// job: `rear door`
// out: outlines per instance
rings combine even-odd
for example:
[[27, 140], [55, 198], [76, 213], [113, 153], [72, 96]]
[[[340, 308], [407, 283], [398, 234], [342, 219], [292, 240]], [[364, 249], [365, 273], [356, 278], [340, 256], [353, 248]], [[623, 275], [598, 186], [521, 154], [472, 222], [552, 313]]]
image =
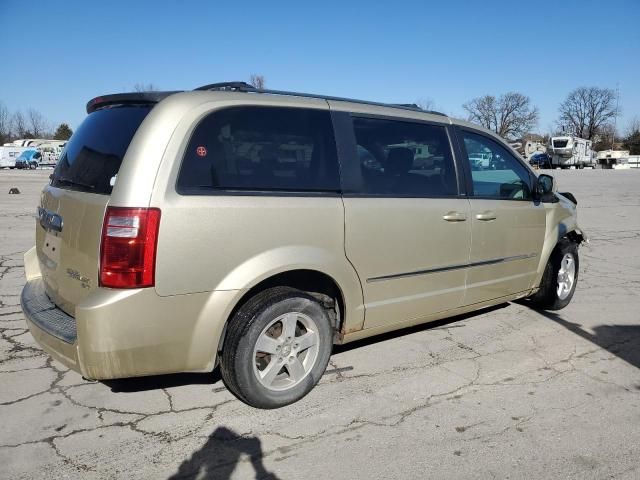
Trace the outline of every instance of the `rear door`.
[[[533, 202], [533, 175], [523, 162], [497, 141], [484, 133], [462, 128], [457, 130], [464, 156], [468, 159], [465, 165], [468, 181], [467, 187], [470, 194], [472, 239], [470, 260], [464, 304], [468, 305], [502, 297], [529, 289], [535, 277], [544, 240], [546, 216], [543, 204]], [[481, 154], [490, 158], [488, 169], [479, 165], [471, 159]]]
[[149, 111], [151, 107], [131, 106], [103, 108], [90, 114], [67, 143], [49, 184], [43, 191], [38, 212], [39, 219], [36, 229], [36, 246], [40, 265], [47, 293], [54, 303], [71, 315], [75, 315], [75, 306], [98, 286], [101, 233], [105, 210], [122, 160], [137, 129]]
[[345, 253], [360, 276], [365, 302], [365, 328], [377, 327], [424, 318], [431, 314], [459, 307], [464, 297], [466, 266], [469, 258], [470, 240], [469, 201], [459, 193], [456, 169], [447, 126], [443, 124], [356, 115], [336, 111], [334, 119], [340, 138], [338, 143], [341, 154], [345, 216]]

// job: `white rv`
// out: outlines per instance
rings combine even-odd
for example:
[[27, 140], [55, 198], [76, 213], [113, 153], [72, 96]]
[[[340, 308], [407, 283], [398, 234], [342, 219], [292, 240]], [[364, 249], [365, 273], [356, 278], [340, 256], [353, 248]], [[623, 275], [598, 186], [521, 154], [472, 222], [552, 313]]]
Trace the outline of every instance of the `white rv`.
[[629, 151], [613, 150], [609, 149], [597, 153], [597, 161], [601, 168], [606, 169], [610, 169], [618, 167], [627, 166], [630, 153]]
[[41, 160], [39, 164], [41, 166], [46, 166], [55, 167], [62, 151], [67, 142], [66, 140], [36, 139], [18, 139], [7, 145], [14, 146], [25, 147], [38, 150], [41, 154]]
[[21, 146], [7, 144], [0, 147], [0, 169], [8, 168], [12, 169], [15, 168], [16, 160], [24, 151], [29, 150], [33, 150], [33, 147]]
[[573, 167], [575, 168], [594, 167], [594, 161], [591, 141], [572, 136], [559, 136], [551, 138], [547, 152], [550, 154], [552, 167], [557, 168], [568, 168]]
[[529, 140], [524, 143], [523, 147], [523, 155], [525, 159], [530, 160], [531, 156], [537, 153], [547, 153], [547, 148], [543, 142]]
[[55, 167], [62, 151], [65, 145], [66, 145], [66, 141], [56, 141], [52, 140], [41, 144], [37, 147], [42, 155], [41, 166], [48, 166]]

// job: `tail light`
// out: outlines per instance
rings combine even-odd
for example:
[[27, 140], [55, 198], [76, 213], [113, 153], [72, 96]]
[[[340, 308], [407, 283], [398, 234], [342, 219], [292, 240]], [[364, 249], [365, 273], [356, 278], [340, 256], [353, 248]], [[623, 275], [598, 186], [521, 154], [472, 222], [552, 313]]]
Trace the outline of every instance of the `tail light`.
[[118, 288], [137, 288], [153, 286], [155, 281], [155, 261], [157, 241], [161, 210], [154, 208], [132, 208], [108, 207], [105, 216], [102, 233], [101, 244], [100, 285], [105, 287]]

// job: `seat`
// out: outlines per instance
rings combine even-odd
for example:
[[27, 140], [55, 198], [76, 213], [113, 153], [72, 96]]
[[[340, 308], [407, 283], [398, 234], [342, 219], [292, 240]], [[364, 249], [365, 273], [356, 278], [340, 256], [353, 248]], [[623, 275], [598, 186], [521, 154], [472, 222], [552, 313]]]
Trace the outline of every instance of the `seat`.
[[428, 180], [425, 176], [409, 173], [413, 166], [414, 158], [414, 154], [411, 149], [404, 147], [395, 147], [390, 150], [384, 163], [387, 193], [413, 195], [423, 195], [428, 193]]

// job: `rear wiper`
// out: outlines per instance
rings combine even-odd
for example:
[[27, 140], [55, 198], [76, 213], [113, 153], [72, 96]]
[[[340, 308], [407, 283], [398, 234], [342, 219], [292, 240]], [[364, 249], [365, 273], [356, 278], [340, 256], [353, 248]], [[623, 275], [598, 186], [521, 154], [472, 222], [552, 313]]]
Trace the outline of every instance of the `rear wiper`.
[[96, 188], [95, 185], [93, 185], [81, 182], [76, 181], [68, 178], [62, 177], [54, 177], [54, 181], [62, 183], [66, 185], [73, 186], [77, 186], [93, 190]]

